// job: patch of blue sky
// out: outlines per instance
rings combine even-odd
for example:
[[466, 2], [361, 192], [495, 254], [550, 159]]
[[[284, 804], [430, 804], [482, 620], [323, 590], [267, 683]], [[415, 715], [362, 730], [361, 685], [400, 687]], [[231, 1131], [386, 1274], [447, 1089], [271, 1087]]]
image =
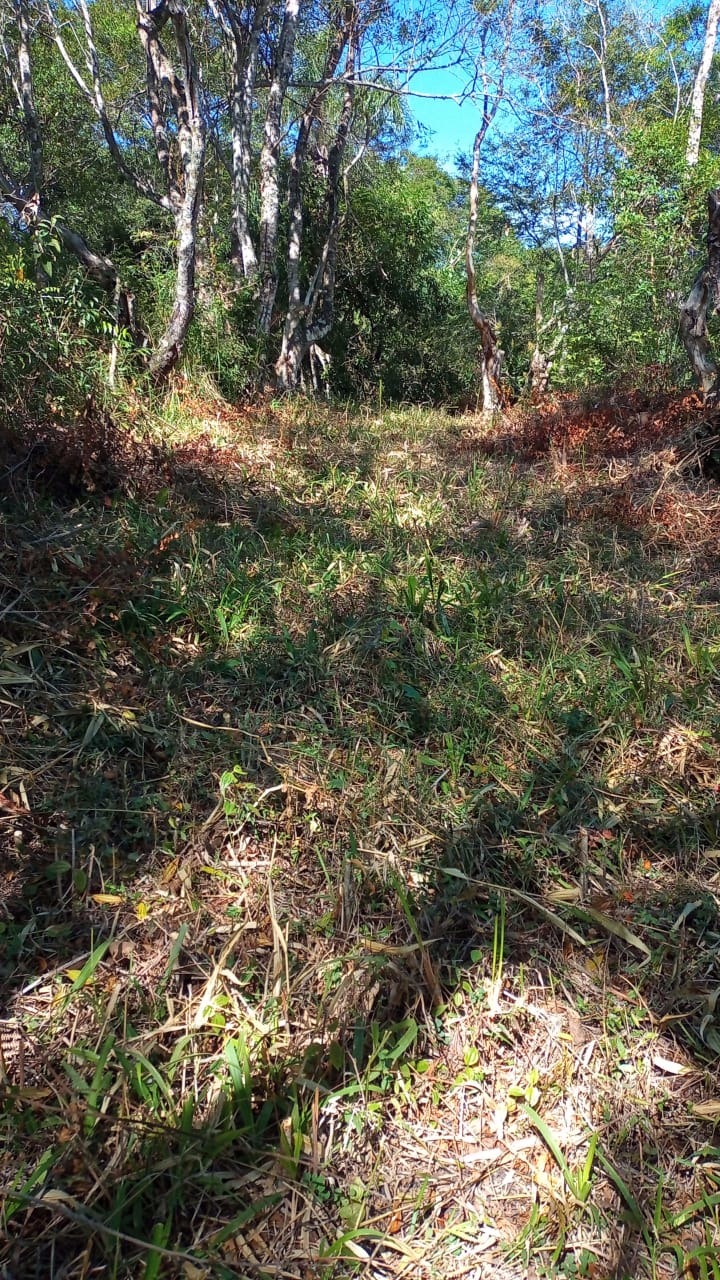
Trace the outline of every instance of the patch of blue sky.
[[[436, 158], [442, 166], [452, 172], [457, 171], [457, 160], [460, 155], [469, 158], [480, 119], [479, 106], [465, 96], [468, 81], [467, 72], [457, 68], [421, 71], [413, 80], [409, 106], [418, 128], [415, 146], [418, 151]], [[688, 6], [678, 4], [676, 0], [645, 0], [637, 4], [638, 30], [664, 18], [674, 11]], [[500, 131], [511, 126], [512, 117], [510, 112], [499, 112], [493, 128]]]
[[413, 83], [414, 94], [409, 101], [410, 109], [418, 126], [417, 146], [420, 151], [434, 156], [444, 168], [454, 171], [458, 155], [469, 156], [472, 152], [473, 139], [479, 126], [479, 113], [477, 105], [473, 101], [462, 98], [468, 78], [457, 70], [449, 70], [421, 72]]

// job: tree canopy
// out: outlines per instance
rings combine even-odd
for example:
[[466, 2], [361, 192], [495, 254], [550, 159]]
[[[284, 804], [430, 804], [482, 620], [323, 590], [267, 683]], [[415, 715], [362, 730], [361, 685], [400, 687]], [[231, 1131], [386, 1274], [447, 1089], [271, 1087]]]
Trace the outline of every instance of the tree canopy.
[[[389, 398], [457, 402], [494, 383], [504, 397], [631, 378], [662, 365], [670, 383], [694, 373], [707, 392], [713, 379], [693, 346], [697, 317], [680, 326], [705, 232], [706, 194], [718, 180], [714, 10], [687, 6], [638, 17], [625, 0], [585, 0], [580, 7], [501, 0], [491, 4], [393, 5], [390, 0], [221, 2], [4, 0], [0, 12], [0, 144], [6, 368], [23, 365], [12, 336], [24, 331], [26, 306], [37, 316], [33, 340], [55, 368], [59, 311], [66, 305], [66, 332], [82, 335], [85, 386], [89, 361], [100, 386], [122, 375], [163, 381], [179, 361], [206, 367], [232, 398], [268, 383], [290, 390], [303, 383], [352, 397], [382, 390]], [[459, 153], [454, 173], [418, 151], [414, 84], [426, 87], [451, 67], [458, 97], [477, 118], [476, 149]]]

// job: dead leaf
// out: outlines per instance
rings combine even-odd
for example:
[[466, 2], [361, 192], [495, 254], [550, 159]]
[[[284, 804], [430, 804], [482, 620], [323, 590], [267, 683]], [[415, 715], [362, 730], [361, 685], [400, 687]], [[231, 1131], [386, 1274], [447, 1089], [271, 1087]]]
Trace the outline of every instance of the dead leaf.
[[659, 1070], [672, 1075], [688, 1074], [690, 1069], [686, 1065], [672, 1061], [657, 1055], [652, 1058], [652, 1065]]
[[692, 1112], [700, 1118], [712, 1121], [720, 1120], [720, 1099], [711, 1099], [692, 1105]]
[[677, 917], [670, 929], [670, 933], [677, 932], [689, 917], [696, 910], [703, 906], [703, 899], [689, 902], [685, 905]]
[[164, 869], [161, 875], [161, 884], [166, 885], [172, 881], [177, 874], [179, 865], [179, 860], [175, 857]]
[[586, 907], [582, 912], [595, 923], [609, 933], [619, 938], [645, 955], [649, 959], [652, 953], [644, 941], [624, 924], [602, 912]]

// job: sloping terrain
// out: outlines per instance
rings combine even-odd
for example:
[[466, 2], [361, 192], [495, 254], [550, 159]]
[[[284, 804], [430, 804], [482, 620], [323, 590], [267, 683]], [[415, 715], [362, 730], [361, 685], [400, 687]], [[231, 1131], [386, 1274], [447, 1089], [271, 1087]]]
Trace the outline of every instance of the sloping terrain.
[[63, 440], [16, 446], [0, 478], [0, 979], [3, 1277], [331, 1277], [712, 1276], [720, 1242], [719, 922], [720, 493], [703, 471], [716, 440], [696, 405], [565, 405], [507, 422], [490, 436], [477, 421], [414, 411], [383, 414], [273, 405], [244, 416], [188, 397], [162, 425], [163, 446], [87, 421]]

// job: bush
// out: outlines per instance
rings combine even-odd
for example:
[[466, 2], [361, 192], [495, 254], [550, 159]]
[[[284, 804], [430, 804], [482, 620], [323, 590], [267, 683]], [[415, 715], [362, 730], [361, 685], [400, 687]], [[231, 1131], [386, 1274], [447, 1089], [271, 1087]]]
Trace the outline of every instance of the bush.
[[107, 341], [113, 329], [106, 298], [89, 287], [79, 268], [64, 264], [60, 243], [51, 225], [37, 229], [31, 237], [0, 218], [0, 413], [29, 422], [71, 417], [91, 396], [97, 394], [107, 377]]

